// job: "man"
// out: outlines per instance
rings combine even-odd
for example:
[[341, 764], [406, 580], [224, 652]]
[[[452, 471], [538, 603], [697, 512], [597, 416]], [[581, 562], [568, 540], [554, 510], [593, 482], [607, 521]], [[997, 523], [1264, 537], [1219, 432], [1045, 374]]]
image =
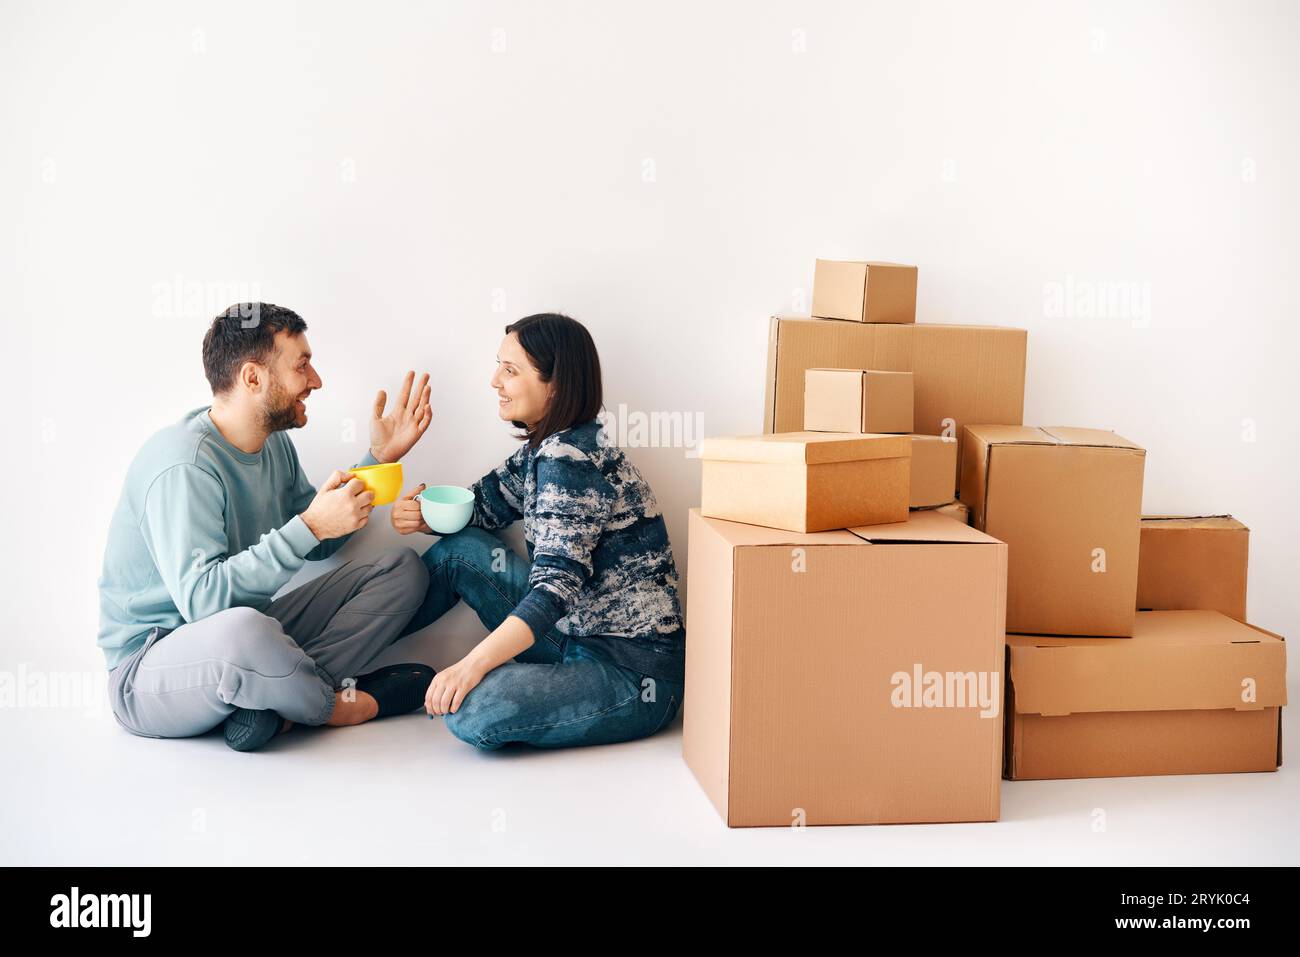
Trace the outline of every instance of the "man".
[[[259, 302], [232, 306], [214, 320], [203, 341], [203, 362], [214, 400], [148, 439], [131, 464], [110, 527], [100, 582], [101, 620], [98, 641], [108, 660], [111, 708], [120, 724], [135, 734], [160, 738], [200, 735], [224, 723], [225, 741], [235, 750], [254, 750], [294, 724], [345, 726], [418, 708], [434, 673], [424, 665], [404, 664], [358, 676], [362, 668], [397, 638], [426, 595], [427, 571], [415, 552], [399, 547], [372, 559], [351, 561], [276, 599], [275, 595], [308, 560], [325, 559], [368, 522], [374, 495], [348, 473], [335, 471], [318, 491], [308, 482], [286, 430], [306, 425], [306, 399], [323, 385], [313, 366], [303, 319], [289, 309]], [[413, 391], [414, 372], [407, 373], [395, 408], [386, 413], [386, 394], [379, 391], [371, 424], [371, 446], [362, 464], [398, 461], [420, 439], [431, 421], [427, 372]]]

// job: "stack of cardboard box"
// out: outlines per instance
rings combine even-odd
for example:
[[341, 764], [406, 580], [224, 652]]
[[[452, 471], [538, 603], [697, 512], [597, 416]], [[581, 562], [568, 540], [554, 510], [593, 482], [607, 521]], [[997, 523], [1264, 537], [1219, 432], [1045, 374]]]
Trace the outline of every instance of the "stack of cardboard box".
[[917, 268], [890, 263], [817, 261], [812, 316], [771, 319], [764, 434], [704, 440], [702, 504], [689, 515], [685, 759], [726, 822], [733, 826], [998, 820], [1001, 779], [1275, 769], [1280, 762], [1280, 710], [1285, 701], [1285, 649], [1280, 637], [1245, 624], [1246, 529], [1229, 518], [1141, 518], [1144, 450], [1113, 432], [1022, 425], [1026, 332], [1005, 327], [916, 324]]
[[912, 432], [959, 440], [961, 425], [980, 423], [1018, 424], [1022, 423], [1027, 331], [997, 326], [915, 323], [917, 267], [883, 263], [841, 263], [818, 261], [814, 280], [813, 313], [810, 317], [781, 316], [770, 319], [763, 432], [782, 432], [804, 430], [804, 401], [807, 369], [823, 368], [911, 372], [914, 394]]
[[1005, 774], [1010, 779], [1275, 770], [1281, 762], [1280, 708], [1285, 702], [1285, 647], [1280, 637], [1244, 623], [1248, 530], [1232, 518], [1141, 518], [1144, 450], [1116, 434], [1097, 430], [976, 425], [963, 430], [961, 494], [976, 527], [1009, 544], [1007, 602], [1008, 645]]

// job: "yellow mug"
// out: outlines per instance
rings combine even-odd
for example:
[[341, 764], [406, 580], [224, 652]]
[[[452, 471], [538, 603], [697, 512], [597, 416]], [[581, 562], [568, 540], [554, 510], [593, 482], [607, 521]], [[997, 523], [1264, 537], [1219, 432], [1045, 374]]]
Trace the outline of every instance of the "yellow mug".
[[402, 488], [403, 478], [402, 466], [399, 461], [352, 468], [347, 471], [364, 484], [366, 488], [374, 494], [373, 506], [389, 505], [398, 498]]

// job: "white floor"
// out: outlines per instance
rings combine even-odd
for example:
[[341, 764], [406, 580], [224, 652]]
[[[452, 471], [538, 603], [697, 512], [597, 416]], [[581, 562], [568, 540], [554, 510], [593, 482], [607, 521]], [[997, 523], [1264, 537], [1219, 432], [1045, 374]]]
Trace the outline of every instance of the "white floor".
[[[350, 729], [296, 729], [261, 753], [229, 752], [219, 736], [170, 741], [136, 738], [119, 729], [110, 715], [63, 709], [23, 708], [0, 711], [0, 746], [6, 770], [0, 833], [0, 864], [393, 864], [546, 863], [1171, 864], [1300, 864], [1300, 770], [1285, 767], [1277, 773], [1045, 782], [1003, 782], [1001, 822], [974, 825], [726, 829], [681, 759], [681, 721], [656, 738], [627, 744], [559, 752], [521, 751], [481, 754], [451, 737], [439, 722], [417, 714]], [[1286, 713], [1284, 737], [1300, 741], [1293, 713]]]

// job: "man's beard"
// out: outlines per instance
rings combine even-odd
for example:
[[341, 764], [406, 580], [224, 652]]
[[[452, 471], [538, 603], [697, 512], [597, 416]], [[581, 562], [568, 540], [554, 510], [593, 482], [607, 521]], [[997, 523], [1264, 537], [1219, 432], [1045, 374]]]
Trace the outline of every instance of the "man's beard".
[[297, 417], [296, 404], [297, 399], [289, 394], [278, 382], [273, 381], [267, 400], [262, 409], [263, 425], [268, 434], [274, 432], [300, 427]]

